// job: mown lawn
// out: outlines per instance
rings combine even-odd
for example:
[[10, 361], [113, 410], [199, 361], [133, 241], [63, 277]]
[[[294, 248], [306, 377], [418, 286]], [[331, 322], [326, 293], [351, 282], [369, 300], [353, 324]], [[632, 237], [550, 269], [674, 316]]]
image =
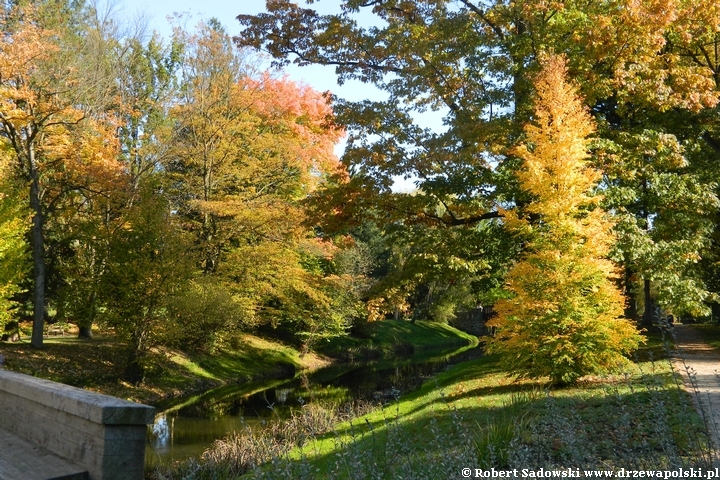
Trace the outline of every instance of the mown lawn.
[[407, 321], [384, 320], [368, 324], [362, 333], [362, 337], [353, 336], [337, 337], [317, 345], [317, 350], [325, 355], [346, 360], [365, 360], [397, 355], [408, 355], [423, 350], [446, 348], [456, 346], [477, 345], [477, 337], [460, 331], [448, 325], [429, 321], [418, 321], [414, 323]]

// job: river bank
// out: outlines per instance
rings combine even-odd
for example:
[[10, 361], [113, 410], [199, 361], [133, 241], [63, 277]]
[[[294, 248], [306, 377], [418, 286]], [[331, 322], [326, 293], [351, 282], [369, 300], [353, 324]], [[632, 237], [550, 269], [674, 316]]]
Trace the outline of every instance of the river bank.
[[252, 432], [238, 432], [217, 443], [204, 455], [156, 472], [155, 478], [167, 480], [185, 478], [191, 472], [194, 479], [236, 478], [243, 474], [250, 478], [464, 478], [463, 469], [526, 469], [530, 471], [567, 469], [638, 470], [675, 470], [681, 467], [707, 467], [717, 460], [708, 443], [707, 430], [669, 362], [668, 350], [659, 337], [650, 335], [648, 344], [637, 353], [634, 365], [620, 375], [586, 378], [575, 387], [549, 390], [539, 381], [519, 381], [505, 374], [497, 356], [484, 357], [455, 365], [426, 382], [419, 390], [403, 396], [386, 407], [342, 423], [319, 423], [317, 418], [325, 418], [330, 414], [310, 408], [297, 415], [292, 422], [296, 426], [272, 435], [286, 434], [277, 441]]
[[326, 426], [344, 419], [352, 418], [394, 401], [400, 396], [419, 388], [424, 382], [456, 363], [483, 355], [480, 346], [465, 346], [421, 351], [411, 355], [365, 363], [335, 363], [311, 372], [302, 372], [291, 379], [254, 381], [238, 385], [228, 385], [198, 394], [161, 402], [156, 405], [158, 410], [146, 452], [146, 466], [151, 469], [202, 455], [215, 442], [233, 433], [247, 430], [286, 431], [286, 423], [298, 415], [304, 415], [311, 410], [320, 414]]
[[124, 349], [109, 332], [100, 331], [94, 340], [83, 340], [68, 336], [46, 338], [44, 349], [32, 349], [27, 338], [17, 343], [0, 343], [0, 353], [6, 356], [5, 367], [11, 370], [147, 404], [154, 404], [165, 399], [182, 397], [225, 385], [240, 384], [260, 379], [291, 378], [301, 371], [309, 372], [336, 362], [369, 356], [377, 360], [397, 352], [409, 351], [414, 352], [440, 346], [461, 346], [476, 343], [477, 339], [446, 325], [423, 322], [382, 321], [376, 323], [364, 338], [338, 338], [321, 345], [319, 351], [302, 354], [299, 350], [281, 342], [245, 333], [231, 334], [211, 352], [185, 352], [175, 349], [158, 349], [154, 351], [145, 381], [139, 385], [133, 385], [121, 380], [124, 362]]

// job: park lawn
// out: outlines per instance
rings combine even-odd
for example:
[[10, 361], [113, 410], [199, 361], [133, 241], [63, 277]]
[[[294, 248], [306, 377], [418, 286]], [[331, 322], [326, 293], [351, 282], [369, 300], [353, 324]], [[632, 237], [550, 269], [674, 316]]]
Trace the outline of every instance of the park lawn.
[[[422, 388], [379, 410], [335, 426], [331, 432], [313, 437], [278, 461], [246, 475], [250, 478], [276, 478], [281, 473], [299, 478], [342, 478], [460, 478], [461, 469], [467, 467], [507, 467], [556, 469], [560, 468], [649, 469], [706, 466], [710, 455], [702, 419], [694, 409], [689, 395], [682, 389], [657, 337], [651, 336], [649, 343], [639, 351], [635, 362], [624, 372], [611, 376], [584, 378], [575, 388], [549, 389], [541, 381], [517, 380], [504, 373], [498, 357], [489, 356], [459, 364], [424, 384]], [[219, 464], [209, 470], [221, 471], [225, 468]]]
[[335, 358], [365, 360], [391, 356], [398, 354], [411, 354], [421, 350], [426, 350], [473, 345], [477, 345], [478, 341], [476, 336], [468, 334], [446, 324], [427, 321], [420, 321], [412, 322], [400, 320], [384, 320], [370, 323], [364, 329], [362, 337], [354, 336], [334, 337], [317, 345], [316, 350], [324, 355]]

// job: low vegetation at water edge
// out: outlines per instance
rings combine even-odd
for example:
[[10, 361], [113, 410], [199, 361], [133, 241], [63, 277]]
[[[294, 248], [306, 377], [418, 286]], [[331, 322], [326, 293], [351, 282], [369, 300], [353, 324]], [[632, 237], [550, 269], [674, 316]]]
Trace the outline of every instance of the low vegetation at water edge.
[[457, 365], [428, 382], [419, 390], [366, 414], [336, 424], [326, 419], [342, 420], [335, 407], [323, 409], [315, 405], [306, 405], [289, 426], [264, 432], [240, 432], [215, 443], [203, 456], [153, 472], [154, 478], [165, 480], [235, 478], [339, 478], [355, 479], [378, 478], [418, 479], [461, 478], [461, 468], [531, 469], [667, 469], [708, 466], [713, 460], [704, 425], [668, 361], [656, 338], [652, 344], [639, 352], [637, 361], [625, 374], [606, 377], [587, 377], [573, 388], [549, 389], [539, 381], [516, 381], [504, 373], [498, 356], [486, 357]]

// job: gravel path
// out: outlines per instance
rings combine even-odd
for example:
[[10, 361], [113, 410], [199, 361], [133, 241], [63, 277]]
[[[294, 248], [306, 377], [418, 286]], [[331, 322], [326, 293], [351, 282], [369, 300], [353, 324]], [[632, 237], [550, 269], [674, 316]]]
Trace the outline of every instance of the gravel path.
[[673, 327], [675, 340], [678, 350], [678, 355], [673, 361], [674, 368], [682, 375], [686, 388], [690, 393], [696, 406], [705, 419], [715, 447], [716, 453], [720, 448], [720, 353], [709, 346], [693, 328], [687, 325], [677, 325]]

